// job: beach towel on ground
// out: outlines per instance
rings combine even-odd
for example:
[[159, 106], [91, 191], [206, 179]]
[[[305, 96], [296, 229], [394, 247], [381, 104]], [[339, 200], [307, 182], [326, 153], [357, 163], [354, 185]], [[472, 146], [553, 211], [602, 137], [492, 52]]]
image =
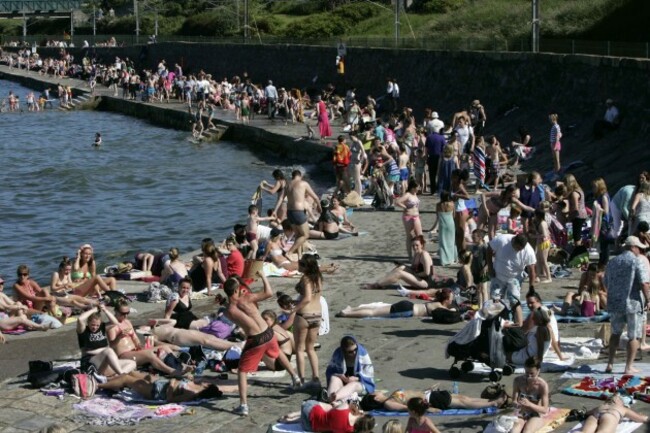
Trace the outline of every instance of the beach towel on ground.
[[[485, 414], [492, 415], [497, 413], [498, 409], [495, 407], [487, 407], [489, 408], [471, 409], [449, 409], [437, 412], [427, 412], [427, 416], [459, 416], [478, 415]], [[368, 411], [367, 413], [373, 416], [380, 417], [409, 416], [408, 411], [398, 411], [378, 410]]]
[[136, 424], [143, 419], [148, 418], [170, 417], [178, 415], [184, 411], [184, 407], [176, 404], [165, 404], [155, 408], [150, 408], [146, 406], [137, 404], [128, 404], [117, 399], [98, 397], [74, 405], [75, 409], [80, 412], [76, 418], [80, 419], [87, 424], [96, 425], [131, 425]]
[[[134, 391], [130, 389], [124, 389], [118, 393], [113, 395], [114, 398], [121, 400], [127, 403], [133, 403], [159, 406], [166, 405], [166, 400], [155, 400], [147, 399], [141, 395]], [[193, 406], [200, 405], [209, 400], [209, 399], [199, 399], [181, 403], [182, 406]]]
[[[618, 424], [616, 429], [616, 433], [631, 433], [640, 427], [642, 423], [633, 422], [628, 420], [624, 420]], [[568, 433], [578, 433], [582, 432], [583, 427], [583, 423], [579, 423], [573, 427]]]
[[[595, 364], [586, 364], [581, 366], [576, 370], [565, 372], [560, 378], [566, 378], [581, 379], [587, 377], [599, 378], [600, 379], [614, 376], [618, 377], [622, 376], [624, 372], [625, 364], [621, 363], [614, 364], [612, 373], [606, 373], [605, 371], [607, 364], [605, 363], [599, 363]], [[635, 363], [635, 368], [641, 371], [635, 374], [644, 377], [650, 377], [650, 363]]]
[[278, 423], [270, 426], [267, 433], [312, 433], [307, 431], [303, 430], [300, 422], [296, 423]]
[[[609, 313], [605, 311], [601, 311], [599, 314], [591, 317], [573, 316], [566, 316], [555, 313], [554, 314], [556, 318], [557, 322], [564, 323], [583, 323], [587, 322], [598, 323], [602, 322], [609, 321]], [[552, 302], [546, 301], [542, 304], [550, 309], [554, 305], [560, 306], [563, 304], [560, 302]], [[526, 317], [531, 313], [527, 306], [522, 304], [522, 308], [523, 316]]]
[[619, 378], [612, 376], [602, 379], [590, 377], [585, 377], [578, 383], [563, 389], [562, 392], [566, 394], [579, 396], [603, 400], [607, 399], [616, 393], [634, 397], [645, 402], [650, 402], [650, 396], [646, 394], [646, 390], [650, 387], [650, 377], [643, 377], [631, 375], [624, 375]]
[[300, 274], [296, 271], [291, 271], [281, 268], [279, 268], [272, 263], [268, 262], [264, 262], [263, 269], [265, 276], [270, 277], [292, 277]]
[[544, 421], [544, 426], [539, 429], [536, 433], [548, 433], [554, 430], [558, 427], [566, 422], [566, 419], [570, 412], [570, 409], [564, 409], [551, 407], [548, 413], [542, 417]]

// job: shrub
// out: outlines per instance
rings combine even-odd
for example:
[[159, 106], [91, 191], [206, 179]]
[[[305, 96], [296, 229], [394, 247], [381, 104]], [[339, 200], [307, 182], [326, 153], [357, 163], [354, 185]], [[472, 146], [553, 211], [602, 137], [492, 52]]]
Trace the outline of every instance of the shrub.
[[214, 11], [209, 11], [189, 17], [184, 21], [179, 31], [179, 34], [194, 36], [224, 36], [233, 34], [236, 30], [236, 21], [223, 11], [216, 10]]
[[332, 14], [316, 14], [290, 24], [284, 31], [286, 37], [313, 39], [344, 35], [348, 27], [343, 19]]
[[416, 0], [411, 8], [414, 12], [429, 13], [447, 13], [454, 10], [458, 9], [465, 4], [465, 0]]

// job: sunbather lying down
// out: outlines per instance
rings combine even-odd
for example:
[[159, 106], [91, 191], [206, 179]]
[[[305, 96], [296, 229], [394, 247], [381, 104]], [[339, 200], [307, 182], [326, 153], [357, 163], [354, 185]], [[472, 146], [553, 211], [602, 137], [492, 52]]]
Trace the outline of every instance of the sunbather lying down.
[[177, 403], [187, 401], [222, 397], [224, 393], [237, 393], [238, 387], [235, 381], [219, 381], [203, 377], [192, 380], [184, 379], [167, 379], [158, 376], [140, 372], [131, 372], [131, 373], [119, 376], [103, 384], [98, 384], [98, 388], [119, 391], [125, 388], [130, 388], [147, 400], [158, 400]]
[[398, 389], [389, 394], [378, 391], [370, 393], [363, 397], [360, 403], [361, 409], [365, 411], [379, 410], [392, 411], [408, 411], [407, 403], [409, 399], [416, 397], [420, 397], [430, 404], [428, 412], [438, 412], [443, 410], [463, 408], [466, 409], [479, 409], [491, 407], [501, 408], [507, 401], [507, 395], [504, 390], [497, 398], [491, 400], [480, 398], [475, 398], [458, 394], [452, 394], [448, 391], [444, 390], [438, 390], [436, 385], [431, 388], [423, 391]]
[[638, 413], [630, 409], [625, 407], [620, 395], [616, 394], [604, 403], [588, 412], [587, 417], [583, 424], [582, 433], [615, 433], [618, 425], [625, 417], [634, 422], [649, 423], [649, 417]]
[[138, 328], [142, 332], [147, 332], [153, 335], [160, 341], [170, 343], [180, 347], [200, 345], [217, 350], [226, 350], [232, 347], [240, 344], [221, 339], [209, 334], [196, 330], [183, 329], [174, 327], [175, 319], [151, 319], [148, 326], [142, 326]]
[[436, 293], [434, 302], [422, 303], [414, 303], [410, 301], [404, 300], [394, 304], [378, 303], [368, 304], [364, 304], [357, 307], [347, 307], [339, 312], [336, 316], [341, 317], [361, 318], [368, 317], [425, 317], [431, 315], [431, 312], [438, 308], [443, 308], [448, 310], [457, 311], [457, 306], [454, 302], [454, 293], [449, 289], [441, 289]]

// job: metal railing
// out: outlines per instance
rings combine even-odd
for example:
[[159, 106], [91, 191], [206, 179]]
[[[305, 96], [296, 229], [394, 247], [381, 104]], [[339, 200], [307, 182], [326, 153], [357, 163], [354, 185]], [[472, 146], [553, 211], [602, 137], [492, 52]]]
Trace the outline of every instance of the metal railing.
[[[246, 40], [241, 36], [235, 37], [180, 36], [176, 35], [166, 36], [161, 35], [156, 38], [156, 42], [175, 42], [227, 44], [278, 45], [303, 45], [336, 47], [341, 41], [349, 48], [376, 48], [409, 49], [448, 51], [526, 52], [531, 52], [531, 42], [529, 38], [507, 39], [497, 37], [491, 38], [470, 37], [466, 38], [440, 38], [436, 37], [420, 38], [402, 38], [397, 41], [391, 37], [355, 36], [336, 38], [304, 39], [269, 36], [253, 37]], [[540, 41], [540, 52], [547, 53], [574, 54], [583, 54], [605, 56], [639, 58], [650, 58], [650, 42], [587, 41], [574, 39], [542, 39]], [[30, 35], [24, 37], [1, 35], [0, 43], [5, 46], [10, 42], [26, 42], [32, 45], [45, 46], [46, 42], [52, 40], [73, 43], [75, 47], [81, 47], [86, 40], [90, 45], [100, 47], [113, 36], [119, 46], [143, 45], [150, 42], [149, 36], [121, 35], [76, 35], [64, 41], [62, 36]]]

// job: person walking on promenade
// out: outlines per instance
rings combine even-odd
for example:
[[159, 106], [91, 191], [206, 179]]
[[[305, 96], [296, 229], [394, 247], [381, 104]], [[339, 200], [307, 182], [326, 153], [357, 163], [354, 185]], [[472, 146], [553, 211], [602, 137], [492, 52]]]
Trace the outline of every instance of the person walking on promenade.
[[343, 135], [339, 135], [337, 139], [337, 144], [333, 152], [333, 160], [332, 160], [334, 168], [336, 180], [336, 185], [332, 196], [336, 198], [341, 191], [346, 195], [350, 192], [348, 172], [348, 166], [350, 165], [351, 157], [351, 152], [349, 147], [345, 141], [345, 137]]
[[436, 178], [437, 177], [439, 161], [443, 150], [446, 145], [446, 140], [439, 130], [434, 129], [432, 133], [427, 136], [425, 143], [426, 152], [429, 177], [430, 193], [432, 195], [437, 191]]
[[320, 141], [324, 142], [326, 138], [331, 136], [332, 132], [329, 120], [327, 107], [325, 103], [319, 94], [316, 98], [316, 108], [317, 120], [319, 129]]
[[363, 191], [363, 189], [360, 175], [366, 171], [368, 164], [368, 159], [363, 144], [359, 138], [358, 138], [356, 133], [351, 133], [350, 136], [352, 142], [350, 146], [351, 156], [350, 164], [348, 167], [348, 175], [354, 184], [354, 190], [361, 198]]
[[276, 109], [276, 105], [278, 98], [278, 93], [276, 88], [273, 84], [272, 80], [269, 80], [267, 85], [264, 90], [264, 95], [266, 99], [267, 103], [268, 113], [268, 119], [275, 119]]
[[500, 234], [490, 241], [488, 245], [487, 259], [488, 271], [491, 278], [490, 285], [490, 298], [498, 297], [509, 302], [511, 310], [516, 312], [515, 322], [519, 324], [523, 323], [522, 311], [520, 307], [520, 300], [521, 286], [520, 279], [524, 271], [528, 271], [529, 283], [529, 291], [532, 291], [536, 275], [535, 265], [536, 261], [535, 253], [526, 236], [522, 234], [515, 235], [509, 234]]
[[[249, 412], [247, 400], [247, 374], [256, 371], [265, 354], [271, 359], [279, 359], [281, 364], [291, 375], [294, 388], [303, 385], [284, 353], [280, 350], [277, 339], [272, 328], [268, 326], [259, 311], [257, 304], [273, 296], [272, 288], [263, 272], [258, 272], [258, 276], [262, 279], [264, 286], [263, 292], [252, 293], [247, 286], [240, 286], [240, 279], [230, 278], [224, 283], [224, 289], [229, 302], [225, 315], [234, 323], [243, 330], [247, 337], [239, 362], [238, 371], [238, 385], [240, 397], [240, 405], [232, 411], [237, 415], [247, 416]], [[243, 289], [247, 289], [249, 293], [244, 294]]]
[[549, 119], [552, 125], [550, 132], [550, 146], [552, 151], [554, 164], [554, 169], [555, 173], [559, 173], [561, 168], [560, 159], [561, 143], [560, 141], [562, 137], [560, 126], [558, 123], [558, 116], [555, 112], [549, 115]]
[[642, 335], [645, 331], [644, 320], [645, 311], [650, 307], [650, 276], [639, 256], [646, 247], [636, 236], [628, 236], [623, 246], [625, 251], [609, 261], [605, 273], [605, 285], [607, 289], [607, 309], [610, 314], [612, 333], [609, 346], [609, 357], [606, 372], [611, 373], [615, 356], [623, 329], [627, 324], [627, 332], [629, 340], [627, 344], [627, 353], [624, 374], [631, 374], [639, 372], [633, 365]]
[[306, 198], [309, 197], [315, 202], [318, 211], [321, 212], [319, 197], [314, 192], [308, 182], [304, 181], [300, 170], [294, 170], [292, 173], [292, 180], [286, 185], [285, 192], [287, 199], [287, 218], [295, 232], [297, 236], [293, 245], [286, 255], [299, 252], [301, 247], [309, 237], [309, 227], [306, 207], [308, 204]]

